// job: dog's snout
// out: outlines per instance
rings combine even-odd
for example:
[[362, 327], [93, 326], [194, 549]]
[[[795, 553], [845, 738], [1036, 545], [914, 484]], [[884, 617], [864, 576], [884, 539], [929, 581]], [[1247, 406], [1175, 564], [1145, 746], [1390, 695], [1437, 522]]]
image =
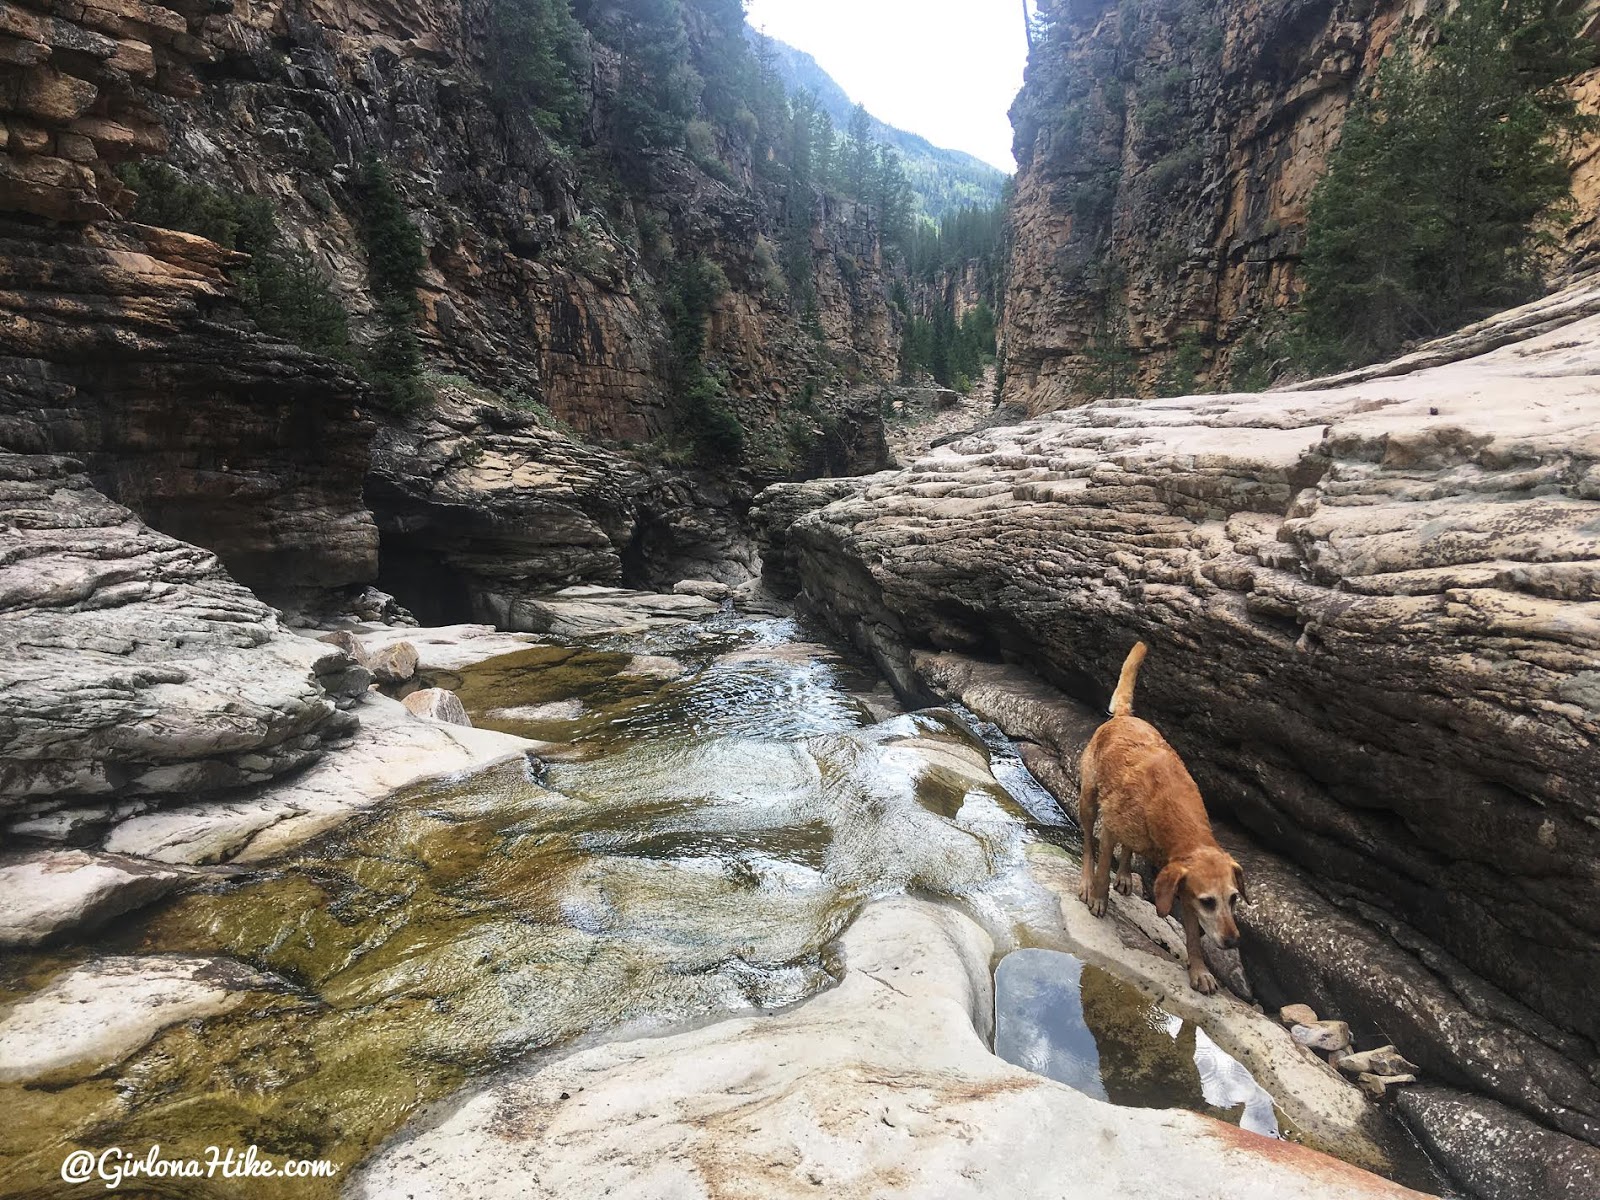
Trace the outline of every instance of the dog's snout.
[[1240, 940], [1238, 936], [1227, 936], [1221, 939], [1221, 944], [1224, 949], [1233, 949], [1237, 947]]

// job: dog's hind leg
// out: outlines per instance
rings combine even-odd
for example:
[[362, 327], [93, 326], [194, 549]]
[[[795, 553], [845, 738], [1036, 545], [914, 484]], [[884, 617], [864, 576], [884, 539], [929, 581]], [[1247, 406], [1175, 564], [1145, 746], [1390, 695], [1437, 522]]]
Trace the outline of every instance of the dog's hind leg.
[[1116, 891], [1125, 895], [1133, 894], [1136, 890], [1142, 892], [1142, 880], [1138, 880], [1132, 871], [1133, 851], [1124, 845], [1121, 852], [1115, 882]]

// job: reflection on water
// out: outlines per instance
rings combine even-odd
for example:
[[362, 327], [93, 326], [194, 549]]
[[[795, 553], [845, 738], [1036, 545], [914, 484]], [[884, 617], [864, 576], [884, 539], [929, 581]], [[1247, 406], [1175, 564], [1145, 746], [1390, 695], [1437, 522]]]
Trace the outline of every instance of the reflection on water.
[[1266, 1136], [1278, 1137], [1278, 1125], [1271, 1097], [1240, 1063], [1224, 1052], [1197, 1026], [1165, 1012], [1131, 985], [1067, 952], [1028, 948], [1007, 955], [996, 970], [996, 1055], [1103, 1101], [1134, 1107], [1179, 1107], [1216, 1116]]

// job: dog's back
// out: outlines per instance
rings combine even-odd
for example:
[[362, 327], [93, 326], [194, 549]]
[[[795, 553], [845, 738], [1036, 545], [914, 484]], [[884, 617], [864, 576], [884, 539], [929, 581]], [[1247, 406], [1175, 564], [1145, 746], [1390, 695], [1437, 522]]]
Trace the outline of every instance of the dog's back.
[[1133, 694], [1148, 647], [1139, 641], [1126, 658], [1110, 706], [1112, 717], [1096, 730], [1082, 758], [1083, 781], [1094, 794], [1099, 817], [1115, 838], [1139, 854], [1159, 859], [1163, 851], [1196, 837], [1209, 840], [1209, 826], [1200, 792], [1178, 754], [1155, 727], [1132, 713]]

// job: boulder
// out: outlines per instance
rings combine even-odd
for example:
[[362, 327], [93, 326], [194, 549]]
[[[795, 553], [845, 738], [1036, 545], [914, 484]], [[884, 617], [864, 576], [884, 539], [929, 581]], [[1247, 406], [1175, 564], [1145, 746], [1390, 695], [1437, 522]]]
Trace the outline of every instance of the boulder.
[[190, 875], [136, 859], [79, 850], [54, 850], [23, 853], [0, 859], [0, 947], [31, 947], [65, 935], [86, 933], [113, 918], [160, 899], [184, 883]]
[[388, 645], [370, 655], [369, 668], [377, 681], [382, 684], [398, 684], [410, 681], [416, 674], [419, 662], [418, 651], [411, 642], [403, 640]]
[[464, 706], [455, 693], [441, 688], [426, 688], [409, 694], [402, 699], [403, 706], [414, 715], [454, 725], [471, 726], [472, 722]]
[[357, 636], [349, 630], [338, 630], [318, 636], [318, 640], [334, 645], [345, 651], [355, 664], [362, 667], [370, 667], [371, 655]]
[[1316, 1024], [1319, 1019], [1314, 1009], [1307, 1005], [1301, 1004], [1294, 1004], [1281, 1007], [1278, 1012], [1279, 1020], [1286, 1026], [1308, 1026]]

